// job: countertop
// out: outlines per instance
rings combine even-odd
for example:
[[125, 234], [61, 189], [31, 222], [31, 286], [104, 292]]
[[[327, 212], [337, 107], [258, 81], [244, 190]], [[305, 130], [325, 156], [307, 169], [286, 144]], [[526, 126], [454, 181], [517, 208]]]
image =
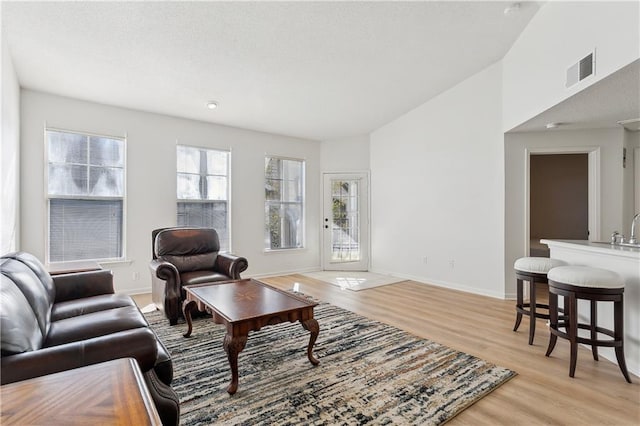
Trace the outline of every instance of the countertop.
[[585, 240], [556, 240], [542, 239], [540, 242], [549, 246], [554, 246], [598, 253], [622, 257], [626, 257], [640, 260], [640, 248], [613, 245], [608, 242], [596, 242]]

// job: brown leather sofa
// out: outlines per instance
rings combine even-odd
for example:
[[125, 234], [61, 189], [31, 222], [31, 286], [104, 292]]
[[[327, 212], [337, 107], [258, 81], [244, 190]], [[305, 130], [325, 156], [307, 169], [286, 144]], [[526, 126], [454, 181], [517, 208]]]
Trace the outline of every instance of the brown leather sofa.
[[171, 325], [175, 325], [182, 314], [181, 305], [186, 296], [182, 286], [201, 283], [241, 279], [240, 274], [248, 268], [248, 263], [246, 258], [224, 253], [219, 253], [220, 247], [217, 232], [211, 228], [174, 227], [157, 229], [152, 232], [152, 253], [153, 257], [150, 263], [150, 268], [152, 279], [152, 299], [158, 309], [164, 312]]
[[171, 357], [131, 298], [127, 295], [114, 293], [112, 274], [107, 270], [57, 275], [53, 277], [47, 273], [42, 264], [35, 256], [24, 252], [14, 252], [0, 257], [0, 336], [1, 342], [0, 383], [5, 384], [119, 358], [131, 357], [137, 360], [157, 409], [164, 424], [177, 425], [179, 418], [179, 402], [177, 396], [170, 386], [173, 376]]

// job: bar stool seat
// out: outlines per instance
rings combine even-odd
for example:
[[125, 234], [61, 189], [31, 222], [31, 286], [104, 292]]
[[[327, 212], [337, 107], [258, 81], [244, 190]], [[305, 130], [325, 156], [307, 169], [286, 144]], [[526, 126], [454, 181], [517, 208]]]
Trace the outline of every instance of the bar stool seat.
[[[538, 309], [543, 309], [548, 310], [549, 306], [547, 304], [537, 303], [536, 298], [537, 285], [542, 284], [547, 285], [547, 272], [555, 267], [566, 265], [566, 262], [556, 259], [541, 257], [524, 257], [516, 260], [514, 264], [514, 268], [516, 273], [517, 285], [516, 320], [513, 331], [517, 331], [522, 319], [523, 315], [529, 316], [529, 345], [533, 344], [535, 332], [536, 318], [549, 319], [548, 313], [538, 311]], [[523, 281], [529, 282], [529, 302], [524, 304], [523, 289]]]
[[[623, 296], [625, 284], [621, 276], [615, 272], [604, 269], [581, 266], [562, 266], [551, 269], [548, 273], [550, 328], [550, 340], [546, 355], [550, 357], [559, 336], [569, 340], [571, 347], [569, 376], [574, 378], [577, 361], [577, 350], [578, 344], [586, 344], [591, 346], [594, 360], [598, 360], [597, 346], [614, 347], [619, 367], [627, 382], [631, 383], [624, 356], [624, 334], [623, 330], [624, 320], [623, 310], [624, 306]], [[614, 329], [610, 330], [597, 326], [597, 302], [614, 302]], [[590, 300], [590, 324], [583, 324], [578, 321], [578, 299]], [[558, 307], [558, 295], [563, 296], [565, 304], [564, 317], [559, 322]], [[578, 329], [585, 329], [590, 331], [590, 337], [578, 337]], [[598, 333], [603, 334], [613, 338], [604, 340], [598, 339]]]

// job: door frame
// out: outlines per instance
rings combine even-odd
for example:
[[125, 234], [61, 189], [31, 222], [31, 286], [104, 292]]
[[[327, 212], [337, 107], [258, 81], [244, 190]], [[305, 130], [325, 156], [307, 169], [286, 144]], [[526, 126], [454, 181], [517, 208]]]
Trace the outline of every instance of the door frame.
[[600, 167], [600, 147], [590, 146], [583, 147], [545, 147], [525, 148], [524, 187], [524, 234], [525, 256], [530, 256], [530, 159], [531, 155], [560, 154], [588, 154], [588, 213], [589, 241], [600, 241], [600, 234], [601, 230], [600, 221], [601, 216], [600, 199], [601, 174]]
[[326, 270], [325, 247], [328, 243], [327, 238], [327, 234], [324, 230], [324, 226], [325, 210], [325, 177], [331, 175], [345, 175], [362, 176], [366, 181], [367, 187], [364, 193], [366, 197], [366, 205], [367, 211], [365, 217], [360, 219], [366, 219], [366, 224], [362, 225], [362, 230], [367, 233], [367, 243], [362, 247], [366, 248], [367, 254], [367, 258], [365, 267], [365, 271], [369, 271], [371, 264], [371, 204], [370, 197], [371, 193], [370, 184], [370, 172], [367, 170], [357, 170], [355, 171], [346, 171], [342, 172], [336, 171], [329, 171], [321, 172], [322, 189], [320, 192], [320, 230], [321, 234], [320, 243], [320, 263], [321, 270]]

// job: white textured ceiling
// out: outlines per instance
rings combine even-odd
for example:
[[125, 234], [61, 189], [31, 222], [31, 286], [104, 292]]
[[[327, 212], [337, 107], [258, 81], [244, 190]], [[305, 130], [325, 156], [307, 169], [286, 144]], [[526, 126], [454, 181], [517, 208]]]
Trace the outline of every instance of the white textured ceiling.
[[640, 118], [640, 60], [636, 60], [608, 76], [527, 121], [511, 130], [516, 132], [539, 131], [546, 131], [547, 123], [559, 123], [558, 127], [552, 130], [569, 130], [591, 128], [607, 128], [619, 126], [618, 121]]
[[[504, 15], [506, 2], [477, 2], [430, 1], [426, 2], [18, 2], [2, 2], [3, 24], [21, 87], [97, 102], [314, 140], [328, 140], [369, 133], [502, 58], [539, 7], [539, 2], [523, 2], [518, 13]], [[213, 111], [204, 108], [207, 100], [218, 100], [220, 107]]]

